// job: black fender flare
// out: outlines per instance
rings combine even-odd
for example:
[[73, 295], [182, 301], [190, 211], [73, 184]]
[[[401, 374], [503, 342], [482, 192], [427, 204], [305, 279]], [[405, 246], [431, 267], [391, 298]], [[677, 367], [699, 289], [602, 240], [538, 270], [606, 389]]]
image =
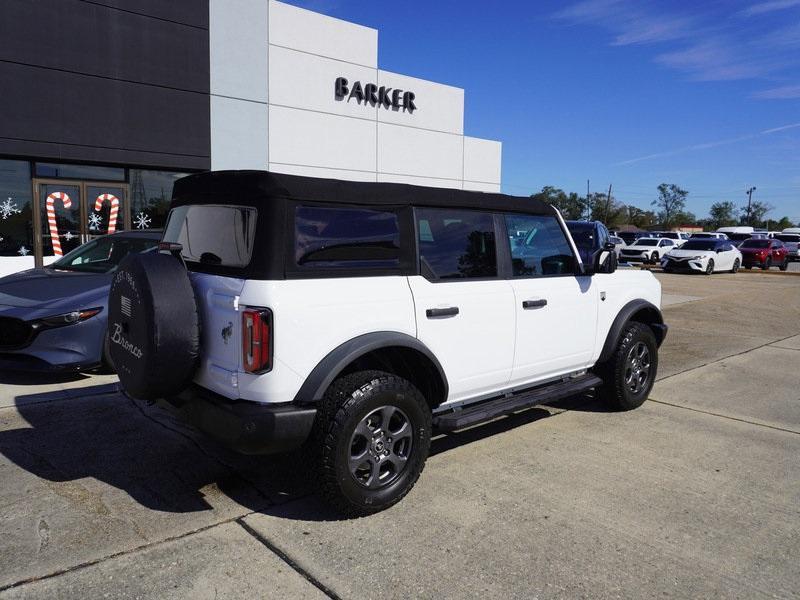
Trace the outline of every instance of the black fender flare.
[[[629, 302], [623, 306], [615, 318], [607, 335], [604, 345], [597, 363], [603, 363], [611, 356], [624, 326], [630, 321], [639, 320], [652, 328], [658, 345], [660, 346], [666, 336], [667, 326], [664, 322], [660, 309], [646, 300], [638, 299]], [[632, 319], [638, 312], [646, 315], [646, 319]]]
[[398, 347], [410, 348], [419, 352], [429, 359], [437, 370], [443, 386], [443, 398], [447, 399], [449, 386], [447, 379], [441, 364], [428, 347], [416, 338], [400, 332], [382, 331], [360, 335], [343, 343], [333, 350], [322, 359], [307, 377], [294, 398], [294, 402], [298, 404], [316, 403], [320, 402], [329, 386], [348, 365], [358, 358], [381, 348]]

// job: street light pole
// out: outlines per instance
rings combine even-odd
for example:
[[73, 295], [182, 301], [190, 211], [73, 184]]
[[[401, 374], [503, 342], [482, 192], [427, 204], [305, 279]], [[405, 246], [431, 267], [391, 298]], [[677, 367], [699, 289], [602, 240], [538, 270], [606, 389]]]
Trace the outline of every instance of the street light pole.
[[748, 225], [752, 226], [752, 215], [751, 211], [752, 197], [752, 193], [756, 190], [756, 186], [752, 186], [746, 192], [748, 196], [747, 217]]

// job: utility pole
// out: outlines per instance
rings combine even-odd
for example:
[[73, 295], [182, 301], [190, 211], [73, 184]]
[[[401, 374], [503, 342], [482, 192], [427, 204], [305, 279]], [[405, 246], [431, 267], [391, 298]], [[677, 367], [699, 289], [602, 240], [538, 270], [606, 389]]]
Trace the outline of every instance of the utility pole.
[[748, 225], [752, 226], [752, 214], [751, 210], [752, 198], [752, 193], [757, 189], [754, 185], [747, 190], [748, 199], [747, 214], [747, 219]]
[[591, 209], [589, 201], [590, 189], [590, 181], [587, 177], [587, 193], [586, 197], [587, 215], [587, 219], [588, 221], [591, 217]]
[[605, 216], [605, 224], [608, 228], [608, 216], [610, 208], [611, 194], [612, 188], [612, 184], [609, 185], [609, 186], [606, 205]]

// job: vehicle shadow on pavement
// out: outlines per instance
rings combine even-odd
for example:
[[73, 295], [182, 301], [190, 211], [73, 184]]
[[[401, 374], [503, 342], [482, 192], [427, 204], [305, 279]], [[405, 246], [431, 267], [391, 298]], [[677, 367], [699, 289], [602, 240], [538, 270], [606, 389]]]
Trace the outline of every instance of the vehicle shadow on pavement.
[[[130, 399], [119, 393], [104, 393], [103, 385], [83, 388], [83, 396], [64, 399], [55, 391], [49, 399], [47, 394], [38, 394], [34, 403], [25, 395], [16, 397], [16, 413], [0, 423], [0, 454], [14, 464], [46, 482], [76, 482], [90, 477], [122, 491], [144, 508], [168, 513], [187, 513], [215, 510], [228, 501], [220, 497], [220, 493], [243, 507], [242, 513], [254, 511], [290, 519], [329, 521], [343, 519], [314, 496], [313, 472], [307, 453], [300, 451], [287, 455], [263, 456], [245, 456], [226, 449], [196, 432], [161, 408]], [[541, 408], [533, 408], [464, 430], [434, 436], [431, 448], [431, 456], [553, 416], [554, 412]], [[592, 401], [584, 397], [561, 402], [558, 409], [581, 410]]]
[[83, 373], [74, 372], [70, 373], [54, 373], [24, 372], [4, 371], [0, 370], [0, 385], [34, 385], [53, 384], [73, 382], [89, 379], [91, 375]]
[[152, 510], [179, 513], [215, 510], [222, 502], [219, 492], [249, 510], [258, 511], [309, 493], [309, 483], [302, 477], [305, 470], [296, 456], [246, 456], [231, 452], [202, 437], [160, 408], [127, 398], [121, 394], [99, 394], [91, 387], [86, 387], [82, 396], [65, 399], [57, 393], [37, 394], [34, 402], [24, 395], [15, 397], [16, 415], [6, 416], [0, 425], [0, 456], [47, 482], [75, 482], [82, 479], [93, 478], [125, 492], [142, 506]]

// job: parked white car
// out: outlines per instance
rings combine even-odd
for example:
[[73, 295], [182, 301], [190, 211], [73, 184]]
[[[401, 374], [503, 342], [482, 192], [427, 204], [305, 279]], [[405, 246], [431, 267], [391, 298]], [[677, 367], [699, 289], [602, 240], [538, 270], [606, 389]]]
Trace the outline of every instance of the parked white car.
[[678, 246], [674, 240], [666, 238], [655, 238], [648, 237], [637, 239], [634, 243], [624, 248], [620, 252], [620, 260], [624, 260], [628, 262], [637, 262], [657, 264], [662, 256]]
[[653, 236], [655, 237], [671, 239], [674, 241], [676, 246], [680, 246], [684, 244], [689, 238], [688, 234], [680, 232], [670, 231], [665, 231], [663, 232], [653, 232]]
[[693, 271], [700, 272], [710, 275], [715, 272], [726, 271], [737, 273], [742, 263], [742, 254], [730, 240], [703, 239], [694, 239], [686, 242], [681, 248], [673, 249], [662, 258], [661, 265], [665, 272], [680, 271]]
[[620, 258], [620, 253], [622, 249], [626, 247], [625, 240], [617, 236], [612, 235], [609, 237], [609, 241], [614, 244], [614, 252], [616, 253], [618, 261]]
[[699, 232], [695, 233], [692, 233], [689, 239], [714, 239], [725, 240], [729, 239], [727, 234], [718, 232]]

